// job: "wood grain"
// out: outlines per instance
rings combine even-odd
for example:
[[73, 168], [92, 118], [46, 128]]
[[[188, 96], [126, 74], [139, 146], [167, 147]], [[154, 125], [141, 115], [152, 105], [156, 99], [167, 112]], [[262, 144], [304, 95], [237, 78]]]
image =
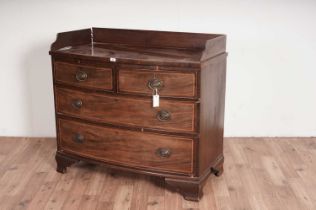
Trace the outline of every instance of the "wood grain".
[[165, 189], [165, 184], [158, 178], [124, 172], [118, 172], [89, 164], [79, 163], [69, 169], [67, 174], [60, 174], [55, 171], [56, 164], [54, 159], [56, 144], [55, 139], [47, 138], [16, 138], [0, 137], [0, 210], [19, 209], [26, 209], [30, 210], [45, 209], [57, 210], [62, 209], [68, 210], [87, 209], [111, 210], [116, 209], [144, 210], [148, 209], [175, 210], [193, 209], [198, 210], [222, 210], [226, 209], [265, 210], [275, 209], [304, 210], [311, 210], [316, 208], [316, 180], [315, 176], [316, 170], [316, 138], [226, 138], [224, 142], [225, 172], [221, 177], [209, 177], [204, 188], [204, 197], [198, 202], [185, 201], [180, 194]]
[[189, 33], [181, 32], [155, 31], [145, 30], [139, 30], [117, 29], [92, 28], [94, 36], [94, 41], [97, 42], [105, 43], [120, 44], [134, 46], [144, 47], [148, 48], [152, 47], [173, 48], [190, 48], [203, 50], [205, 46], [206, 41], [224, 35], [218, 34]]
[[199, 149], [199, 174], [202, 174], [210, 168], [210, 164], [218, 157], [222, 156], [223, 150], [224, 117], [225, 99], [226, 68], [226, 55], [224, 54], [206, 62], [202, 63], [201, 79], [201, 83], [200, 124], [200, 134]]
[[[68, 120], [59, 120], [58, 123], [60, 134], [60, 142], [61, 150], [94, 159], [117, 164], [137, 167], [157, 169], [167, 171], [180, 172], [189, 174], [192, 173], [193, 168], [192, 157], [192, 147], [193, 141], [192, 139], [146, 133], [125, 130], [91, 125]], [[160, 156], [159, 152], [161, 148], [168, 149], [171, 153], [169, 157]], [[74, 139], [76, 135], [80, 135], [84, 138], [82, 142], [78, 142]]]
[[52, 51], [57, 50], [64, 47], [81, 45], [86, 44], [90, 44], [92, 40], [91, 39], [91, 29], [81, 29], [83, 30], [78, 30], [65, 32], [59, 33], [57, 34], [56, 41], [51, 45], [51, 49]]
[[[60, 56], [79, 59], [91, 59], [101, 61], [109, 61], [111, 57], [117, 58], [117, 63], [155, 65], [162, 65], [184, 67], [200, 67], [200, 62], [225, 52], [226, 36], [221, 34], [186, 33], [176, 32], [137, 30], [111, 29], [102, 28], [93, 28], [92, 31], [90, 29], [74, 31], [59, 33], [56, 40], [53, 44], [51, 48], [50, 54], [54, 56]], [[72, 46], [70, 48], [59, 49], [67, 46]], [[93, 40], [90, 38], [93, 33]]]
[[[82, 65], [75, 65], [62, 62], [54, 62], [54, 77], [55, 81], [59, 83], [71, 85], [79, 87], [91, 88], [99, 90], [110, 90], [113, 88], [112, 79], [112, 69], [108, 67], [108, 68], [102, 67], [104, 68], [98, 68], [90, 66]], [[76, 77], [76, 75], [80, 73], [84, 73], [88, 76], [87, 77], [84, 81], [79, 81]]]
[[160, 96], [183, 97], [193, 98], [196, 97], [196, 77], [194, 73], [188, 73], [159, 71], [134, 70], [136, 69], [130, 70], [121, 69], [117, 72], [119, 73], [118, 80], [118, 89], [120, 92], [133, 93], [145, 95], [153, 95], [153, 89], [149, 88], [148, 85], [149, 81], [153, 79], [157, 79], [162, 82], [161, 88], [158, 88], [159, 94]]
[[[57, 105], [57, 112], [60, 113], [78, 117], [99, 122], [126, 125], [149, 128], [153, 128], [170, 131], [184, 131], [191, 132], [195, 131], [194, 123], [195, 107], [195, 102], [185, 102], [162, 99], [160, 101], [160, 106], [156, 108], [152, 108], [152, 100], [147, 98], [146, 99], [142, 99], [130, 97], [123, 97], [103, 94], [91, 93], [62, 88], [56, 88], [55, 90]], [[162, 110], [167, 110], [171, 115], [170, 120], [163, 121], [157, 120], [157, 114]], [[77, 108], [73, 106], [73, 102], [80, 99], [82, 102], [82, 108]]]
[[[95, 138], [91, 141], [85, 141], [90, 148], [89, 155], [85, 154], [85, 149], [74, 146], [68, 134], [60, 134], [61, 127], [57, 126], [58, 143], [56, 157], [58, 172], [64, 173], [68, 167], [78, 161], [84, 161], [95, 164], [101, 164], [110, 168], [163, 177], [168, 185], [181, 192], [187, 200], [199, 200], [203, 194], [202, 187], [210, 173], [220, 176], [223, 172], [223, 129], [226, 62], [226, 36], [219, 34], [210, 34], [156, 31], [91, 28], [91, 43], [85, 43], [87, 31], [79, 31], [60, 33], [50, 52], [52, 56], [53, 67], [56, 62], [69, 63], [58, 71], [59, 80], [54, 74], [54, 84], [56, 119], [66, 119], [84, 123], [87, 127], [91, 125], [102, 126], [102, 137], [94, 128]], [[193, 144], [190, 148], [191, 153], [179, 153], [186, 162], [190, 156], [191, 168], [181, 168], [183, 174], [171, 172], [169, 166], [160, 166], [156, 171], [136, 168], [135, 165], [144, 166], [135, 154], [135, 147], [128, 147], [124, 150], [125, 141], [120, 149], [114, 142], [116, 135], [111, 133], [112, 140], [106, 139], [111, 144], [104, 146], [104, 139], [108, 137], [105, 131], [111, 129], [120, 129], [126, 133], [132, 131], [140, 139], [150, 133], [162, 135], [166, 138], [173, 136], [189, 138]], [[158, 87], [158, 92], [161, 96], [159, 108], [152, 108], [152, 100], [153, 88], [148, 88], [148, 83]], [[103, 158], [107, 155], [101, 152], [112, 146], [120, 153], [116, 156]], [[135, 146], [150, 150], [149, 144], [153, 144], [148, 137]], [[73, 82], [75, 72], [79, 73], [81, 79], [88, 77], [84, 82]], [[68, 139], [68, 153], [63, 150], [62, 145], [63, 138]], [[123, 159], [119, 162], [114, 162], [119, 157], [124, 157], [124, 153], [134, 155], [127, 159]], [[158, 153], [168, 155], [170, 150], [161, 147]], [[77, 134], [76, 141], [85, 144], [81, 136]], [[65, 46], [68, 40], [70, 46], [59, 49], [55, 46]], [[127, 162], [137, 158], [133, 167]], [[109, 85], [112, 79], [110, 91], [101, 85]], [[80, 73], [82, 68], [90, 73], [89, 75]], [[70, 154], [71, 147], [76, 150], [76, 154]], [[147, 162], [146, 157], [144, 161], [146, 166], [153, 166]], [[152, 159], [147, 153], [142, 150], [140, 151]], [[106, 69], [112, 70], [112, 77], [109, 70], [106, 75]], [[172, 163], [174, 172], [176, 163]], [[113, 208], [125, 208], [120, 205]], [[96, 197], [85, 197], [92, 200]], [[154, 78], [156, 82], [148, 82]], [[128, 139], [126, 134], [122, 139]], [[157, 144], [162, 142], [157, 138]]]

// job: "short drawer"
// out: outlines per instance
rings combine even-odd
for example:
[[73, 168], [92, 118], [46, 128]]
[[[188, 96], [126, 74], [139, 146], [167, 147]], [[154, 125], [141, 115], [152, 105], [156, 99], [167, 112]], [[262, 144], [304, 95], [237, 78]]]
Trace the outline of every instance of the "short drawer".
[[112, 68], [104, 68], [81, 65], [70, 64], [62, 62], [54, 62], [54, 77], [57, 82], [71, 85], [76, 86], [96, 89], [105, 90], [110, 90], [113, 88], [112, 81]]
[[57, 104], [57, 112], [68, 115], [90, 120], [99, 122], [132, 126], [147, 128], [161, 129], [162, 130], [184, 132], [191, 132], [195, 131], [195, 114], [196, 106], [194, 102], [189, 102], [161, 99], [159, 108], [153, 108], [151, 99], [136, 98], [106, 94], [91, 93], [75, 90], [63, 88], [55, 88], [55, 92]]
[[191, 174], [193, 170], [193, 139], [163, 135], [112, 128], [81, 123], [75, 121], [59, 119], [58, 121], [59, 139], [59, 145], [62, 150], [82, 156], [111, 163], [116, 163], [133, 167], [155, 169], [173, 172], [177, 172]]
[[192, 72], [172, 72], [162, 71], [130, 70], [120, 69], [118, 79], [118, 88], [120, 92], [133, 93], [138, 94], [149, 95], [153, 95], [153, 89], [157, 88], [160, 96], [176, 97], [193, 98], [197, 96], [196, 89], [196, 73]]

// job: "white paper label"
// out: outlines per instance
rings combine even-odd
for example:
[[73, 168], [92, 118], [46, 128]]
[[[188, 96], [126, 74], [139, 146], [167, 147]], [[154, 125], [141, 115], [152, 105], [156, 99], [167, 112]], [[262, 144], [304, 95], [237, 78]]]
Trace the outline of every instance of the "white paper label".
[[110, 57], [110, 62], [116, 62], [116, 58], [112, 57]]
[[159, 96], [160, 95], [157, 94], [153, 95], [153, 107], [159, 107]]

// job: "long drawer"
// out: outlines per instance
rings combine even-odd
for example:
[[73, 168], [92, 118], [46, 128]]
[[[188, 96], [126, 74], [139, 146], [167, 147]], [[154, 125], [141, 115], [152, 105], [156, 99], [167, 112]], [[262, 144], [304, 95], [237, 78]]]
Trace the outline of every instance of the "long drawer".
[[165, 170], [163, 171], [177, 172], [191, 174], [193, 170], [193, 140], [189, 138], [170, 136], [158, 134], [125, 130], [116, 128], [112, 128], [87, 124], [69, 120], [59, 119], [58, 123], [60, 146], [62, 150], [78, 155], [102, 161], [135, 167]]
[[80, 87], [97, 89], [102, 90], [112, 90], [113, 86], [112, 81], [112, 69], [108, 67], [101, 68], [99, 67], [95, 67], [83, 65], [78, 65], [61, 62], [54, 62], [54, 75], [55, 81], [61, 83]]
[[133, 126], [147, 128], [161, 129], [161, 130], [181, 132], [195, 132], [195, 118], [196, 106], [194, 102], [187, 102], [162, 99], [159, 108], [153, 108], [151, 98], [144, 99], [105, 94], [92, 93], [75, 90], [56, 87], [55, 92], [57, 104], [57, 112], [59, 113], [94, 121], [106, 123]]

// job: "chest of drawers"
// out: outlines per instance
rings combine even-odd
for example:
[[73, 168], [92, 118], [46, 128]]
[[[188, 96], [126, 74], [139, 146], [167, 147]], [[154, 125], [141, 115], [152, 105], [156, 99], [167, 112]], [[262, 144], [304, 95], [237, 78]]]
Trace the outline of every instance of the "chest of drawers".
[[[223, 170], [223, 134], [226, 64], [226, 36], [217, 34], [206, 34], [116, 29], [92, 28], [82, 30], [59, 33], [55, 42], [51, 45], [51, 49], [56, 116], [57, 144], [56, 160], [58, 172], [64, 173], [69, 166], [78, 161], [85, 161], [103, 165], [110, 168], [163, 177], [167, 186], [178, 190], [187, 200], [198, 200], [202, 195], [203, 184], [210, 174], [220, 175]], [[159, 95], [159, 106], [153, 107], [154, 95]]]

